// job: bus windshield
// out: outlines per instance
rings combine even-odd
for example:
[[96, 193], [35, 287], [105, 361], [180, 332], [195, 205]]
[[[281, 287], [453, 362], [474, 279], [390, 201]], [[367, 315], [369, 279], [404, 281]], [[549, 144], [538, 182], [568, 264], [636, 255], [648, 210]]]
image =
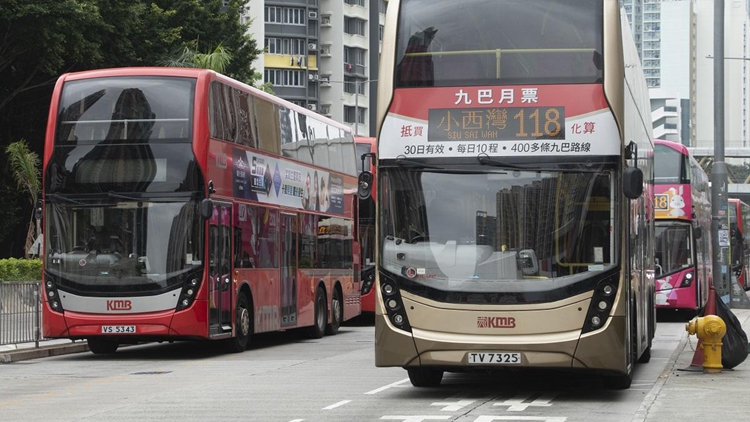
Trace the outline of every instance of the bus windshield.
[[47, 259], [45, 269], [58, 277], [60, 286], [79, 293], [132, 293], [161, 292], [172, 286], [184, 283], [187, 278], [202, 268], [203, 226], [196, 201], [159, 203], [118, 200], [108, 203], [99, 201], [90, 203], [74, 200], [47, 203], [46, 255]]
[[383, 168], [381, 200], [381, 268], [393, 275], [442, 291], [497, 293], [514, 293], [520, 302], [542, 302], [551, 300], [544, 292], [559, 289], [588, 278], [586, 274], [606, 269], [616, 264], [616, 227], [613, 176], [609, 171], [591, 172], [520, 171], [461, 174], [398, 168]]
[[658, 164], [654, 169], [654, 181], [658, 184], [685, 184], [690, 183], [689, 171], [690, 167], [688, 157], [673, 149], [667, 146], [661, 145], [655, 145], [654, 150], [655, 155], [654, 159]]
[[455, 0], [402, 0], [397, 37], [396, 68], [396, 87], [535, 84], [596, 83], [602, 81], [603, 72], [602, 55], [602, 0], [475, 0], [470, 7], [455, 12]]
[[693, 265], [690, 231], [690, 224], [671, 223], [667, 225], [661, 224], [657, 224], [655, 232], [655, 257], [656, 277], [662, 277], [687, 268]]

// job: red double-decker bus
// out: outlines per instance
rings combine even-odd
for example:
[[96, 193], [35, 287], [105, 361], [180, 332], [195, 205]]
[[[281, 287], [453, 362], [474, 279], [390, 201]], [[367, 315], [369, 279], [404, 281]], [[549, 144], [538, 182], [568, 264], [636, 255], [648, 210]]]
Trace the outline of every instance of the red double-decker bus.
[[[375, 202], [376, 195], [372, 194], [368, 198], [359, 200], [359, 227], [362, 263], [361, 309], [363, 313], [375, 313], [375, 293], [373, 288], [375, 284]], [[358, 173], [362, 172], [369, 163], [369, 171], [375, 176], [375, 164], [373, 156], [369, 158], [362, 158], [366, 154], [374, 154], [376, 150], [376, 138], [355, 136], [358, 161]], [[371, 188], [375, 193], [376, 181]]]
[[209, 70], [164, 68], [123, 68], [67, 74], [58, 79], [51, 104], [44, 154], [44, 335], [49, 338], [87, 339], [93, 353], [114, 353], [121, 343], [158, 340], [202, 339], [223, 340], [231, 351], [245, 350], [253, 333], [306, 327], [313, 338], [338, 332], [341, 322], [360, 314], [359, 253], [357, 213], [355, 143], [350, 128]]

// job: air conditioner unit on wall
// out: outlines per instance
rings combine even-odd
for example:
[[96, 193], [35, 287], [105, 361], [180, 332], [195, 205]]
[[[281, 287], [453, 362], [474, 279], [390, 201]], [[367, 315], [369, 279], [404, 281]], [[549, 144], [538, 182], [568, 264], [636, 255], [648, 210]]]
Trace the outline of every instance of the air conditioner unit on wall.
[[317, 45], [314, 43], [309, 43], [308, 46], [308, 50], [314, 51], [317, 50]]
[[317, 109], [317, 105], [315, 104], [308, 104], [307, 107], [309, 110], [316, 111]]
[[313, 11], [309, 11], [309, 18], [312, 19], [317, 19], [317, 12]]

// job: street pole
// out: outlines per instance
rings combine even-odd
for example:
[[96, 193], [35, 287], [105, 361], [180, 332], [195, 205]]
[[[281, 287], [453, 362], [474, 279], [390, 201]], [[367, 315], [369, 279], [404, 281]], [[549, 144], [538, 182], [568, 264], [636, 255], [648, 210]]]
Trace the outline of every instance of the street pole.
[[355, 80], [355, 116], [354, 135], [358, 137], [358, 100], [359, 80]]
[[[732, 294], [731, 275], [728, 266], [729, 260], [728, 253], [730, 240], [727, 201], [727, 169], [725, 161], [724, 122], [724, 0], [714, 0], [714, 161], [711, 172], [712, 234], [713, 262], [712, 268], [714, 284], [717, 295], [721, 298]], [[731, 304], [732, 300], [727, 300]]]

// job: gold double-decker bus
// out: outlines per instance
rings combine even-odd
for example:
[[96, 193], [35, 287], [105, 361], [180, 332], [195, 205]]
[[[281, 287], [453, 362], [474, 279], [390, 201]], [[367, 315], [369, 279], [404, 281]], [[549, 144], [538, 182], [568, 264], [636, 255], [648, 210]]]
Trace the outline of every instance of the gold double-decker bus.
[[[390, 0], [386, 16], [378, 90], [377, 201], [376, 365], [405, 367], [414, 386], [438, 386], [444, 373], [514, 367], [571, 369], [599, 373], [609, 388], [629, 388], [635, 363], [648, 361], [655, 328], [654, 298], [653, 145], [647, 87], [628, 25], [615, 0]], [[372, 174], [360, 175], [360, 195], [367, 197]]]

